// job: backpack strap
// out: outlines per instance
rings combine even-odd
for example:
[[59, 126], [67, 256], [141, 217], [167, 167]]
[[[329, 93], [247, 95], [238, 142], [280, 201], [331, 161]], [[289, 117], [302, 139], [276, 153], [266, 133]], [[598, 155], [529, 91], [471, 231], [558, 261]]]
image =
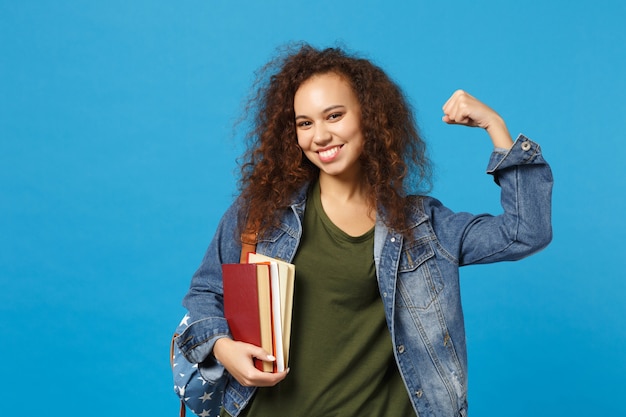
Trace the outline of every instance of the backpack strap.
[[247, 258], [249, 253], [254, 253], [256, 250], [257, 241], [258, 237], [258, 233], [254, 232], [250, 232], [246, 233], [241, 233], [241, 240], [242, 246], [240, 258], [240, 263], [247, 263]]

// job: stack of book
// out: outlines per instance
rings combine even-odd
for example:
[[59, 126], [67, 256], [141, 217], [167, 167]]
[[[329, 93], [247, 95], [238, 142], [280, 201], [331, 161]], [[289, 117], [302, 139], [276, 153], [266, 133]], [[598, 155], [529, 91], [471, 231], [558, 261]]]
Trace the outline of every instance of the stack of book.
[[261, 347], [276, 358], [276, 362], [255, 361], [255, 367], [266, 372], [283, 372], [288, 365], [295, 272], [295, 265], [257, 253], [249, 253], [248, 263], [230, 264], [222, 264], [224, 299], [224, 313], [234, 339]]

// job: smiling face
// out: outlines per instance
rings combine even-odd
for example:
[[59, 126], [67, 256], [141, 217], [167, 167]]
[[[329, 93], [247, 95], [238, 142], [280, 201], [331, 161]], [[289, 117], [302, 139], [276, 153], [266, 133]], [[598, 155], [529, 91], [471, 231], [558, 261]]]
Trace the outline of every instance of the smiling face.
[[359, 102], [350, 85], [344, 78], [334, 73], [326, 73], [313, 76], [300, 85], [294, 96], [294, 105], [296, 128], [298, 143], [308, 159], [320, 169], [320, 175], [327, 175], [357, 180], [360, 168], [359, 158], [362, 152], [364, 142], [360, 119], [361, 114]]

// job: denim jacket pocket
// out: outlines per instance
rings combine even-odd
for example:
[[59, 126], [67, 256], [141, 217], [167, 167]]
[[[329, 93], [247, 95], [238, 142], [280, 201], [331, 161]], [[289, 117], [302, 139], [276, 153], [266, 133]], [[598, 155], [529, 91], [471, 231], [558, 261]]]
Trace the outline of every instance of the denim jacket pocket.
[[401, 308], [414, 308], [424, 310], [428, 309], [444, 287], [443, 280], [439, 272], [434, 258], [435, 254], [428, 238], [422, 238], [408, 244], [401, 253], [398, 271], [398, 278], [397, 285], [399, 297], [397, 300], [397, 306]]

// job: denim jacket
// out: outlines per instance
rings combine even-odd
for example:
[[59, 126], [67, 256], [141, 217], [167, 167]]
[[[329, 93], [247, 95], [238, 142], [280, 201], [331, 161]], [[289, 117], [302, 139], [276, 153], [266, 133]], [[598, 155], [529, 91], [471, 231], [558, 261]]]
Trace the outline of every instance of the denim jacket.
[[[465, 416], [467, 412], [467, 369], [466, 342], [459, 284], [459, 267], [464, 265], [518, 260], [545, 247], [552, 238], [551, 207], [552, 173], [537, 144], [520, 134], [510, 150], [497, 149], [492, 153], [487, 170], [500, 186], [503, 214], [496, 216], [453, 212], [431, 197], [411, 196], [410, 233], [399, 233], [388, 228], [378, 219], [375, 226], [374, 258], [378, 283], [393, 344], [396, 362], [418, 417]], [[189, 313], [189, 328], [176, 340], [180, 350], [191, 363], [198, 363], [202, 376], [211, 383], [221, 378], [225, 370], [211, 354], [216, 339], [230, 335], [223, 313], [221, 263], [238, 263], [241, 249], [239, 240], [234, 234], [237, 229], [238, 206], [235, 202], [225, 214], [199, 268], [193, 277], [190, 289], [183, 302]], [[257, 252], [289, 261], [293, 259], [299, 244], [306, 201], [306, 187], [294, 198], [290, 209], [285, 211], [280, 226], [269, 231], [258, 241]], [[235, 417], [249, 402], [257, 388], [241, 385], [228, 374], [223, 402], [226, 411]]]

